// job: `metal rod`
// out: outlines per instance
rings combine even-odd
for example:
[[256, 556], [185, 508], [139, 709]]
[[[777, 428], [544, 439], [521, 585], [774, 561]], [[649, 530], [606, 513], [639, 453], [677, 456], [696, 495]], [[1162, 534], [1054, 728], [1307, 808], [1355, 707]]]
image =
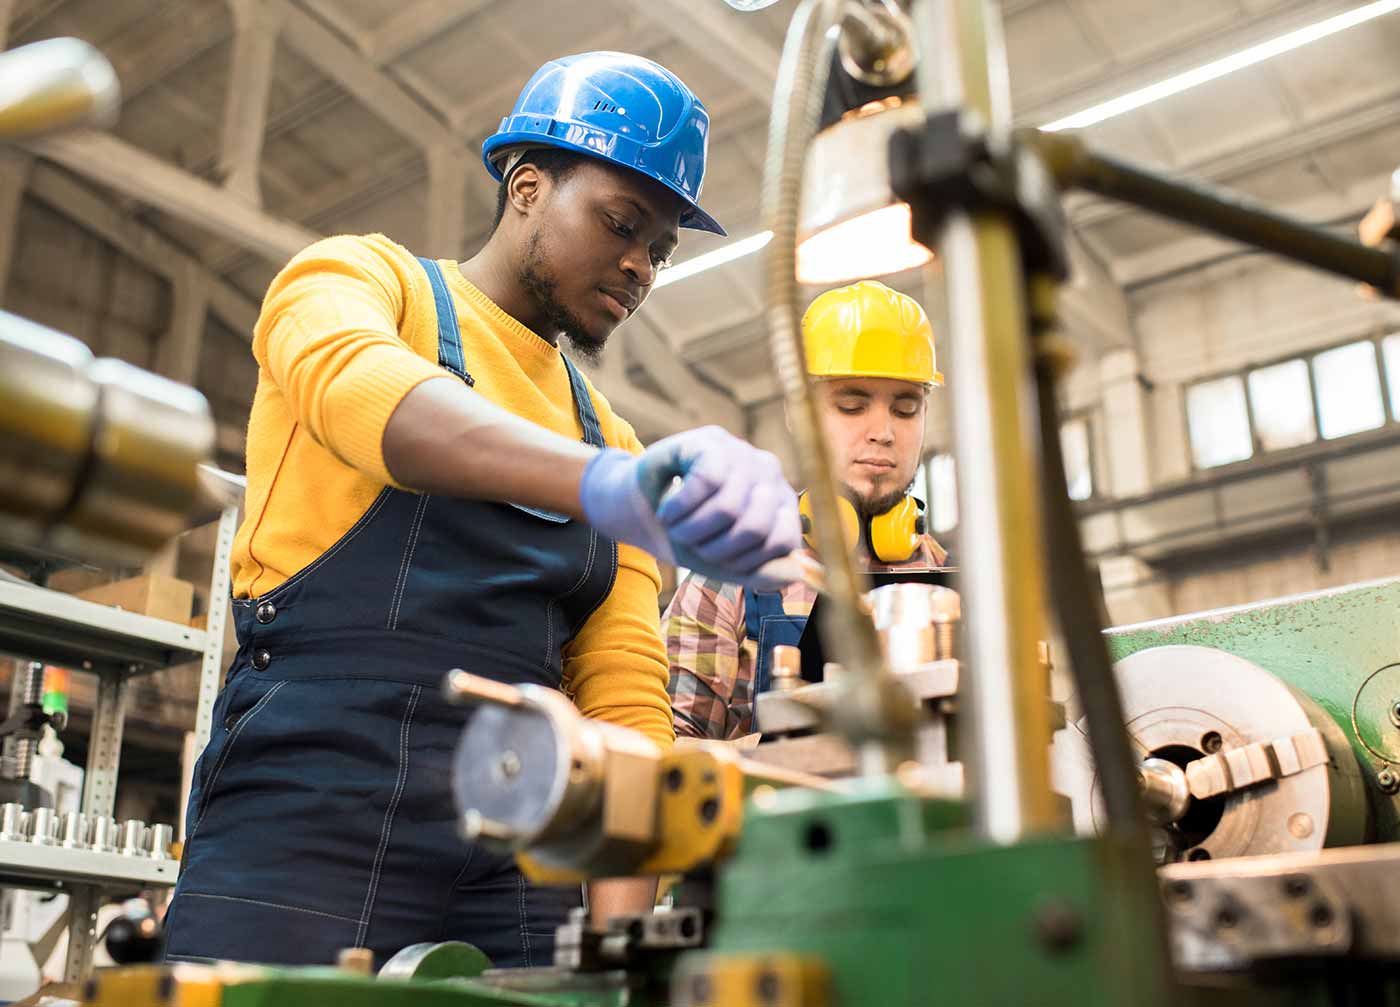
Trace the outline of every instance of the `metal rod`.
[[1301, 262], [1333, 274], [1371, 285], [1384, 296], [1400, 299], [1400, 252], [1374, 248], [1279, 214], [1240, 195], [1153, 172], [1093, 151], [1077, 135], [1029, 130], [1021, 135], [1039, 150], [1061, 187], [1073, 187], [1137, 206], [1196, 228]]
[[[1036, 417], [1026, 324], [1025, 277], [1012, 220], [1006, 212], [951, 213], [937, 234], [917, 236], [936, 245], [944, 279], [929, 274], [930, 301], [945, 287], [952, 355], [958, 366], [957, 380], [951, 383], [955, 457], [958, 463], [962, 548], [969, 561], [961, 568], [960, 585], [968, 620], [962, 640], [974, 674], [968, 676], [966, 759], [976, 828], [987, 838], [1004, 844], [1060, 824], [1049, 783], [1048, 675], [1038, 659], [1038, 644], [1044, 637], [1044, 574]], [[978, 114], [994, 136], [1009, 129], [1010, 99], [999, 25], [985, 0], [926, 0], [914, 9], [920, 38], [919, 91], [924, 109], [959, 107]]]

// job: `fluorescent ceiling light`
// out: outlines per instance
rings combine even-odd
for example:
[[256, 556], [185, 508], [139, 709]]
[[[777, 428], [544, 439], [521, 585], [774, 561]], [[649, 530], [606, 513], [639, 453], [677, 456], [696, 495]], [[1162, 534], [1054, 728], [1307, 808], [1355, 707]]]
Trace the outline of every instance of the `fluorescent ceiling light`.
[[728, 244], [665, 269], [656, 278], [653, 288], [657, 289], [761, 250], [771, 241], [774, 232], [766, 230]]
[[[1376, 0], [1369, 3], [1247, 48], [1238, 52], [1093, 106], [1039, 127], [1047, 131], [1086, 127], [1153, 103], [1394, 12], [1400, 11], [1400, 0]], [[680, 263], [662, 272], [653, 286], [660, 288], [758, 251], [772, 239], [771, 231], [764, 231]]]
[[1041, 126], [1042, 130], [1053, 131], [1090, 126], [1182, 92], [1388, 14], [1400, 10], [1400, 0], [1376, 0], [1376, 1], [1269, 40]]

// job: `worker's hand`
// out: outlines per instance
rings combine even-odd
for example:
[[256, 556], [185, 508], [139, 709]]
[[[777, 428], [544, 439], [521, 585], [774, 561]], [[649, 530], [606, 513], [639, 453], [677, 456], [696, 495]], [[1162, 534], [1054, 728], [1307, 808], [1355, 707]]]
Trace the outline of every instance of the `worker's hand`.
[[801, 547], [801, 532], [796, 495], [786, 481], [775, 455], [755, 448], [717, 427], [705, 427], [664, 438], [638, 457], [615, 449], [605, 449], [586, 467], [579, 494], [586, 519], [607, 536], [645, 548], [664, 562], [677, 564], [718, 579], [771, 590], [781, 586], [758, 568]]

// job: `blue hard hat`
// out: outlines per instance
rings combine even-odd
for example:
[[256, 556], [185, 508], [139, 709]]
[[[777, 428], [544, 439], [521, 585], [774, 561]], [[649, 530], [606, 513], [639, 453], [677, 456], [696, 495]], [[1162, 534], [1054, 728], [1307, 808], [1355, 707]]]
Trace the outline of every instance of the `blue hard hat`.
[[497, 132], [485, 140], [482, 153], [487, 169], [497, 181], [503, 180], [502, 168], [509, 151], [523, 147], [554, 147], [579, 152], [626, 167], [658, 182], [680, 196], [688, 206], [680, 219], [681, 226], [725, 235], [725, 230], [698, 205], [705, 166], [710, 116], [696, 95], [676, 76], [651, 60], [631, 54], [602, 51], [563, 57], [544, 64], [526, 83], [510, 115], [503, 119]]

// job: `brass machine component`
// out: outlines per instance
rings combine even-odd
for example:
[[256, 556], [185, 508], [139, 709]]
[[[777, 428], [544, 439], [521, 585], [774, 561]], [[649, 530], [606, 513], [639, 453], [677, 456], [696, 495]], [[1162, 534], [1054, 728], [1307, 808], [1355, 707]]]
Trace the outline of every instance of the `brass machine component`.
[[478, 706], [463, 736], [453, 775], [453, 788], [466, 837], [515, 851], [524, 872], [537, 882], [564, 883], [599, 877], [686, 872], [725, 856], [738, 838], [746, 795], [757, 785], [827, 787], [819, 778], [751, 763], [725, 743], [691, 743], [667, 753], [635, 731], [583, 718], [563, 693], [534, 686], [513, 687], [455, 670], [445, 684], [449, 699]]

